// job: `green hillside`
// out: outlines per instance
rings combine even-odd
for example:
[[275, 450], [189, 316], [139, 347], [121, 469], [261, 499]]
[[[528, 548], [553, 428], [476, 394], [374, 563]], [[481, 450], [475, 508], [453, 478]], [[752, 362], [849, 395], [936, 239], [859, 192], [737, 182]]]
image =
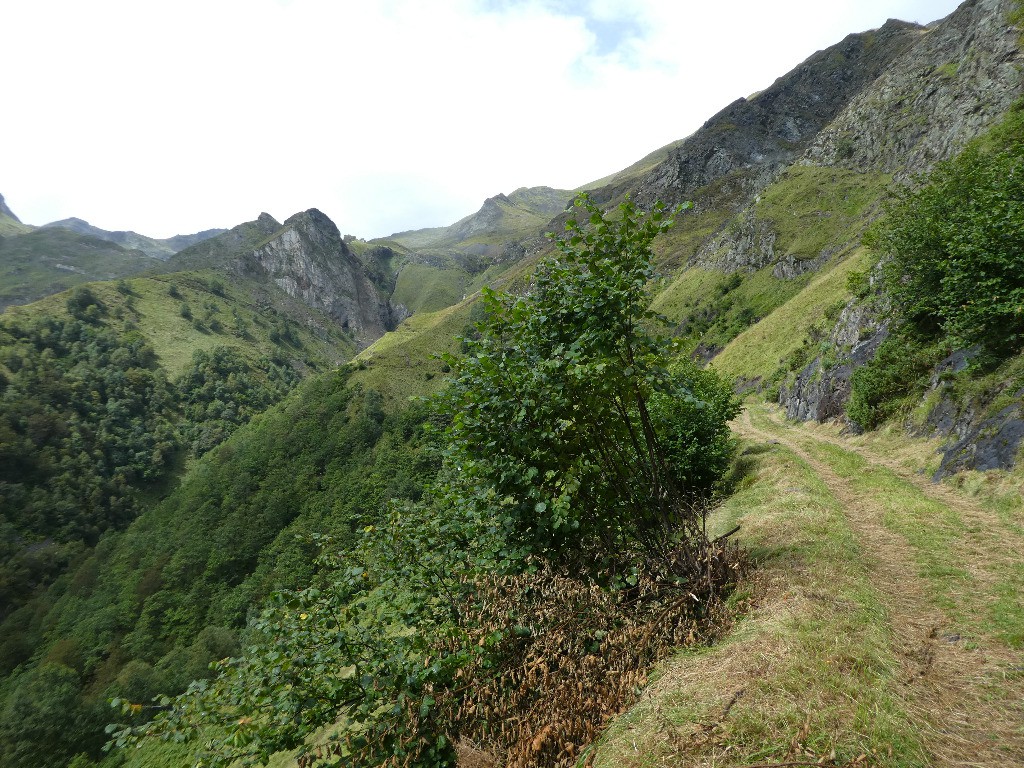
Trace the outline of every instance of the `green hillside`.
[[[86, 285], [7, 312], [0, 319], [0, 600], [0, 753], [13, 768], [111, 768], [388, 766], [884, 766], [1014, 765], [1024, 761], [1024, 576], [1019, 557], [1024, 531], [1024, 81], [1020, 76], [1020, 3], [967, 3], [930, 28], [892, 21], [819, 52], [761, 92], [732, 103], [694, 133], [591, 185], [589, 199], [541, 186], [494, 197], [456, 224], [368, 242], [345, 238], [314, 208], [280, 224], [267, 215], [182, 251], [163, 272]], [[391, 330], [361, 349], [354, 324], [367, 318]], [[333, 249], [298, 250], [288, 230], [323, 235]], [[316, 309], [317, 296], [363, 295], [364, 304]], [[348, 268], [339, 282], [320, 285], [330, 269], [295, 271], [319, 260]], [[693, 204], [671, 214], [655, 201]]]
[[28, 231], [20, 234], [10, 233], [0, 239], [0, 309], [13, 305], [24, 304], [82, 283], [120, 278], [153, 269], [159, 262], [139, 251], [125, 249], [118, 245], [90, 236], [56, 228]]

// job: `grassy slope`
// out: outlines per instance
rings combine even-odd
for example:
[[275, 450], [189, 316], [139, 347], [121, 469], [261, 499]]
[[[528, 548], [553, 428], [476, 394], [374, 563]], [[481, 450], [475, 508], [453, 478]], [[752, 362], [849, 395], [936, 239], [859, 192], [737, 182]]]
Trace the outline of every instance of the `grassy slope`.
[[58, 228], [35, 230], [19, 236], [4, 237], [0, 242], [0, 308], [14, 304], [22, 304], [85, 282], [113, 279], [160, 267], [160, 262], [138, 251], [127, 250], [113, 243]]
[[462, 334], [469, 323], [475, 297], [470, 297], [456, 305], [431, 313], [418, 314], [406, 320], [393, 332], [387, 334], [358, 355], [352, 362], [357, 368], [352, 377], [352, 383], [381, 392], [389, 404], [401, 406], [408, 398], [429, 394], [437, 390], [444, 382], [443, 362], [435, 357], [441, 353], [457, 351], [459, 342], [455, 338]]
[[[759, 408], [745, 431], [753, 438], [746, 451], [759, 455], [756, 479], [717, 511], [713, 525], [720, 531], [741, 523], [741, 538], [760, 565], [745, 591], [744, 614], [726, 640], [707, 650], [683, 653], [663, 666], [639, 705], [618, 720], [599, 745], [597, 766], [650, 766], [689, 764], [742, 765], [772, 761], [814, 761], [832, 756], [842, 765], [861, 758], [876, 766], [954, 764], [970, 755], [982, 764], [1009, 764], [1022, 755], [1020, 654], [1024, 617], [1019, 601], [1022, 573], [1018, 558], [1024, 509], [1018, 489], [1024, 474], [972, 473], [963, 483], [976, 497], [948, 488], [932, 490], [916, 476], [922, 444], [891, 432], [844, 441], [834, 428], [808, 424], [794, 431]], [[765, 446], [767, 437], [783, 443]]]
[[768, 378], [776, 369], [810, 340], [812, 330], [848, 300], [847, 279], [849, 273], [867, 268], [871, 263], [871, 256], [863, 249], [859, 249], [829, 270], [814, 276], [803, 290], [796, 294], [757, 324], [751, 327], [732, 340], [710, 364], [714, 369], [729, 377], [751, 379], [758, 377]]
[[420, 263], [410, 263], [400, 270], [392, 297], [392, 301], [403, 305], [412, 312], [416, 313], [437, 311], [453, 305], [461, 301], [472, 278], [466, 270], [453, 266], [449, 268], [442, 268]]
[[859, 240], [859, 236], [876, 207], [881, 195], [890, 180], [885, 174], [862, 174], [842, 169], [800, 165], [792, 167], [774, 184], [767, 189], [754, 206], [756, 217], [769, 221], [777, 235], [776, 253], [799, 260], [815, 258], [823, 252], [844, 248], [852, 241]]
[[33, 230], [32, 226], [24, 224], [0, 212], [0, 235], [5, 237], [15, 235], [27, 234]]
[[[122, 328], [132, 322], [154, 347], [160, 364], [172, 377], [184, 371], [190, 364], [194, 351], [219, 346], [236, 347], [252, 360], [261, 356], [287, 358], [303, 367], [329, 368], [354, 354], [354, 344], [339, 332], [328, 327], [322, 334], [294, 321], [289, 324], [299, 343], [273, 341], [270, 334], [279, 326], [278, 320], [259, 308], [254, 302], [251, 286], [241, 283], [225, 284], [222, 276], [212, 272], [177, 273], [124, 280], [132, 294], [122, 294], [114, 283], [94, 283], [89, 287], [107, 307], [106, 323]], [[64, 315], [66, 294], [56, 294], [29, 305], [9, 308], [4, 316], [15, 318], [51, 314]], [[221, 327], [220, 331], [211, 330], [211, 322], [203, 322], [206, 317], [216, 318]], [[182, 317], [182, 304], [188, 304], [193, 319]], [[214, 292], [210, 287], [217, 280], [223, 288], [223, 295]], [[239, 331], [233, 309], [243, 320], [244, 332]], [[171, 296], [169, 292], [173, 284], [179, 296]], [[196, 327], [194, 320], [198, 320], [201, 328]]]

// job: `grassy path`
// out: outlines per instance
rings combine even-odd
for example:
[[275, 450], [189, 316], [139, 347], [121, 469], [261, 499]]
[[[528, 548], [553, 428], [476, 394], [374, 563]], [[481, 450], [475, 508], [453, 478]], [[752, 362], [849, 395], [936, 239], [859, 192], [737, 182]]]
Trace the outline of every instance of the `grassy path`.
[[1020, 630], [1006, 632], [1001, 583], [1013, 575], [1001, 575], [1019, 561], [1023, 542], [982, 507], [884, 457], [851, 451], [841, 440], [783, 424], [777, 412], [758, 410], [755, 417], [747, 410], [739, 424], [741, 434], [760, 441], [777, 441], [809, 463], [843, 507], [850, 524], [863, 545], [872, 583], [883, 596], [894, 638], [894, 649], [900, 661], [908, 705], [921, 726], [926, 748], [936, 765], [1024, 765], [1024, 726], [1019, 667], [1024, 658], [1012, 648]]
[[1020, 512], [967, 497], [959, 491], [933, 484], [880, 443], [849, 440], [824, 427], [785, 424], [778, 412], [755, 404], [735, 424], [758, 471], [711, 521], [722, 532], [740, 523], [742, 541], [758, 563], [752, 578], [737, 597], [743, 617], [721, 643], [703, 650], [683, 652], [661, 668], [639, 704], [610, 730], [596, 751], [598, 766], [738, 766], [800, 764], [904, 766], [1024, 766], [1024, 531]]

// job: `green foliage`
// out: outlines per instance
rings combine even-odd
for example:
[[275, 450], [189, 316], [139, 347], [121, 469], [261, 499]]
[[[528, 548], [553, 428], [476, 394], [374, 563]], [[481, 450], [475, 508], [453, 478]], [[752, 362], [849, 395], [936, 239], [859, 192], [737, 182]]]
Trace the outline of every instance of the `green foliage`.
[[872, 429], [898, 414], [903, 407], [920, 396], [927, 384], [930, 370], [949, 351], [945, 346], [923, 338], [904, 327], [882, 343], [873, 359], [853, 372], [851, 379], [851, 392], [846, 411], [849, 418], [865, 429]]
[[[19, 661], [24, 661], [33, 651], [75, 668], [83, 681], [83, 705], [90, 711], [109, 696], [145, 706], [156, 693], [177, 694], [195, 680], [210, 678], [209, 663], [239, 654], [238, 632], [252, 606], [258, 606], [274, 589], [299, 587], [314, 579], [312, 532], [323, 531], [336, 536], [338, 552], [356, 547], [364, 527], [381, 522], [390, 499], [417, 499], [437, 466], [425, 444], [423, 407], [392, 416], [384, 414], [378, 394], [353, 392], [344, 376], [333, 375], [308, 382], [283, 406], [251, 422], [216, 449], [197, 459], [179, 487], [165, 500], [143, 514], [126, 531], [104, 538], [91, 556], [51, 587], [46, 596], [12, 615], [3, 626], [12, 641], [28, 641]], [[200, 356], [195, 380], [214, 393], [223, 382], [210, 377], [217, 365], [233, 366], [234, 357]], [[423, 549], [440, 550], [437, 542], [416, 541], [417, 558]], [[408, 569], [402, 572], [412, 580], [423, 579]], [[14, 735], [18, 726], [0, 721]]]
[[[137, 491], [162, 476], [179, 441], [169, 417], [175, 406], [175, 394], [162, 375], [150, 369], [153, 351], [137, 333], [121, 337], [88, 321], [46, 319], [27, 324], [8, 323], [0, 327], [0, 354], [11, 375], [0, 399], [0, 494], [4, 508], [0, 554], [0, 616], [24, 600], [36, 586], [58, 573], [82, 544], [94, 545], [104, 531], [126, 525], [138, 511]], [[69, 300], [86, 313], [97, 306], [87, 288], [81, 288]]]
[[[647, 307], [651, 239], [670, 224], [660, 206], [645, 217], [626, 204], [620, 221], [610, 222], [583, 197], [577, 204], [590, 218], [586, 228], [571, 220], [561, 256], [542, 265], [527, 298], [485, 294], [490, 313], [478, 324], [478, 337], [466, 339], [467, 357], [448, 359], [456, 380], [435, 402], [445, 429], [436, 423], [431, 434], [446, 438], [443, 470], [421, 502], [398, 503], [394, 487], [379, 499], [389, 512], [350, 517], [333, 538], [313, 537], [324, 549], [308, 588], [277, 591], [267, 608], [249, 621], [240, 657], [218, 663], [218, 675], [160, 703], [155, 715], [119, 697], [122, 724], [111, 727], [111, 747], [153, 738], [203, 741], [196, 759], [209, 766], [252, 765], [281, 750], [300, 748], [299, 764], [438, 766], [454, 764], [457, 735], [498, 728], [503, 713], [527, 712], [533, 697], [486, 685], [497, 674], [515, 677], [531, 647], [545, 664], [559, 643], [534, 641], [532, 626], [543, 626], [545, 599], [518, 615], [535, 593], [528, 573], [520, 591], [509, 593], [495, 571], [540, 567], [537, 555], [588, 567], [571, 579], [549, 573], [536, 583], [564, 595], [566, 608], [587, 604], [567, 669], [591, 669], [587, 655], [605, 646], [635, 675], [670, 642], [693, 633], [693, 618], [712, 596], [727, 563], [708, 550], [699, 505], [728, 467], [732, 446], [726, 422], [739, 408], [722, 380], [685, 362], [669, 368], [671, 342], [646, 330], [659, 320]], [[311, 432], [350, 431], [344, 450], [358, 456], [357, 421], [330, 427], [324, 418], [353, 410], [321, 396], [316, 413], [294, 410], [279, 422], [291, 432], [289, 489], [304, 488], [307, 464], [321, 478], [317, 456], [333, 454], [305, 444], [307, 418]], [[275, 475], [273, 456], [226, 454], [237, 438], [206, 457], [207, 463], [225, 457], [225, 474], [202, 481], [212, 490], [242, 472]], [[215, 505], [249, 524], [277, 499], [235, 496]], [[652, 596], [642, 620], [626, 613], [644, 601], [594, 588], [591, 575]], [[624, 698], [632, 695], [635, 678], [614, 673], [600, 678]], [[374, 415], [380, 399], [368, 393], [362, 406], [371, 432], [387, 418]], [[663, 555], [664, 570], [644, 576], [642, 550]], [[206, 565], [204, 594], [234, 576]], [[607, 709], [593, 696], [591, 715], [574, 726], [582, 735]], [[491, 610], [501, 594], [515, 594], [513, 612]], [[251, 534], [224, 520], [237, 549]], [[182, 489], [180, 513], [205, 502]], [[263, 433], [256, 445], [277, 451], [278, 441]], [[225, 557], [215, 542], [204, 542], [214, 559]], [[577, 556], [582, 550], [594, 555], [604, 569]], [[324, 741], [307, 741], [333, 723]], [[268, 427], [268, 418], [239, 434]]]
[[91, 323], [97, 322], [105, 311], [105, 307], [88, 286], [79, 286], [72, 290], [66, 302], [66, 307], [70, 315], [76, 319]]
[[[713, 479], [717, 457], [703, 467], [691, 465], [702, 457], [687, 447], [690, 416], [707, 405], [694, 394], [694, 371], [682, 368], [672, 373], [666, 365], [673, 343], [647, 330], [662, 320], [650, 310], [646, 287], [653, 274], [650, 242], [673, 223], [659, 204], [645, 218], [628, 202], [620, 206], [621, 220], [611, 221], [582, 195], [574, 202], [577, 214], [586, 216], [585, 225], [570, 217], [565, 238], [557, 241], [561, 255], [547, 260], [537, 270], [529, 294], [519, 298], [484, 290], [484, 302], [490, 316], [478, 325], [479, 338], [466, 340], [468, 356], [445, 358], [455, 371], [451, 386], [441, 397], [441, 408], [452, 421], [448, 433], [449, 502], [488, 510], [507, 537], [503, 556], [513, 563], [532, 554], [599, 567], [634, 543], [654, 553], [683, 527], [688, 538], [700, 538], [701, 518], [693, 504]], [[709, 409], [723, 422], [737, 411], [730, 397], [722, 396]], [[709, 391], [723, 386], [701, 379]], [[651, 415], [656, 403], [663, 422]]]
[[290, 366], [278, 364], [266, 358], [251, 362], [236, 349], [229, 347], [217, 347], [210, 351], [198, 350], [193, 354], [193, 366], [175, 381], [185, 418], [182, 429], [194, 455], [200, 455], [222, 442], [239, 426], [281, 399], [298, 383], [298, 375]]
[[[143, 714], [131, 701], [115, 699], [123, 725], [110, 727], [112, 746], [122, 747], [144, 738], [204, 741], [195, 759], [212, 768], [259, 764], [275, 752], [302, 747], [301, 765], [329, 756], [338, 764], [357, 766], [393, 761], [392, 765], [445, 766], [454, 764], [454, 742], [444, 720], [440, 699], [458, 671], [477, 650], [458, 642], [444, 652], [444, 640], [460, 633], [452, 621], [472, 567], [474, 534], [459, 523], [440, 517], [424, 506], [398, 505], [375, 526], [366, 526], [349, 546], [325, 537], [313, 537], [323, 552], [316, 562], [320, 572], [309, 588], [276, 592], [265, 609], [248, 623], [243, 656], [219, 662], [215, 680], [195, 682], [181, 696], [160, 699], [160, 709], [151, 721], [135, 724]], [[338, 728], [329, 745], [303, 743], [321, 728], [337, 722]]]
[[887, 259], [885, 269], [888, 290], [905, 320], [927, 335], [945, 334], [954, 346], [963, 348], [979, 345], [992, 354], [1002, 358], [1024, 346], [1024, 108], [1013, 109], [1002, 125], [953, 159], [940, 164], [915, 187], [897, 192], [887, 206], [887, 217], [871, 232], [867, 242]]
[[83, 701], [81, 684], [77, 672], [63, 665], [44, 664], [20, 678], [7, 698], [0, 715], [0, 751], [4, 758], [4, 765], [13, 768], [65, 768], [72, 755], [90, 749], [95, 751], [102, 738], [103, 711], [95, 701], [92, 706]]

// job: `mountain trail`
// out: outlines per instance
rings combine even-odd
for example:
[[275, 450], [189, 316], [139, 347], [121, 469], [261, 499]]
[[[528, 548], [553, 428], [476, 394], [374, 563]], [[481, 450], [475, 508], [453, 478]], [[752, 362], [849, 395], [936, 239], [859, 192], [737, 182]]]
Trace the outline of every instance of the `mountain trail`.
[[[991, 608], [997, 577], [981, 558], [992, 556], [1004, 563], [1013, 556], [1019, 563], [1019, 543], [1000, 526], [996, 516], [945, 487], [936, 486], [902, 466], [836, 438], [826, 437], [813, 430], [785, 424], [774, 413], [764, 416], [759, 408], [757, 425], [748, 410], [733, 424], [741, 435], [753, 441], [780, 444], [812, 468], [842, 508], [861, 545], [870, 580], [887, 607], [893, 649], [900, 663], [900, 695], [919, 727], [934, 766], [993, 766], [1024, 765], [1024, 656], [993, 637], [981, 625], [983, 612]], [[941, 581], [939, 590], [921, 560], [921, 552], [894, 520], [904, 519], [923, 504], [945, 508], [940, 512], [956, 519], [966, 533], [959, 537], [950, 536], [949, 555], [966, 561], [949, 564], [964, 569], [954, 591]], [[894, 475], [901, 481], [898, 496], [891, 493]]]

